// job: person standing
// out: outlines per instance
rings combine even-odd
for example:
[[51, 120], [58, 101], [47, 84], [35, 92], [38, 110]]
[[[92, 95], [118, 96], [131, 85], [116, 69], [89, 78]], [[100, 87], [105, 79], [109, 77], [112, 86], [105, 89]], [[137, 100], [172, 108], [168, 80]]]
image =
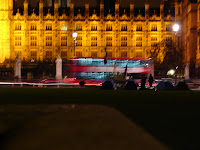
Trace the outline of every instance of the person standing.
[[153, 79], [152, 75], [150, 74], [149, 78], [148, 82], [149, 80], [149, 86], [152, 87]]

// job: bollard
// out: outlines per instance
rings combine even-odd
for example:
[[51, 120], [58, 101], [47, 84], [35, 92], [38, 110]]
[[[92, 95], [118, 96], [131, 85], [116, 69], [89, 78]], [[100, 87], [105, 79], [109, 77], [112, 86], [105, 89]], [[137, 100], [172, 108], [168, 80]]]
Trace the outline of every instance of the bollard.
[[14, 87], [14, 84], [12, 84], [12, 87]]
[[35, 85], [33, 85], [33, 88], [35, 88]]
[[47, 85], [45, 85], [44, 88], [47, 88]]
[[60, 88], [60, 85], [57, 85], [57, 88]]
[[20, 87], [23, 87], [23, 84], [20, 84]]

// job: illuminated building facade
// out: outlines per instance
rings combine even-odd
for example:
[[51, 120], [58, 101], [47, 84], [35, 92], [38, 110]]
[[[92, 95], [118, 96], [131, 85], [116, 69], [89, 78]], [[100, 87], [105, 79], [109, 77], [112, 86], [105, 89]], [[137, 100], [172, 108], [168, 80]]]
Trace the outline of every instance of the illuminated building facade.
[[[33, 9], [29, 7], [28, 0], [24, 0], [23, 9], [19, 9], [13, 10], [13, 0], [0, 0], [0, 18], [1, 22], [0, 35], [0, 63], [3, 63], [6, 59], [13, 60], [18, 54], [23, 62], [36, 62], [39, 60], [44, 61], [42, 60], [54, 61], [59, 54], [64, 59], [68, 59], [74, 56], [74, 39], [72, 38], [72, 34], [75, 30], [79, 35], [76, 39], [75, 56], [94, 57], [104, 57], [105, 53], [104, 48], [107, 47], [108, 57], [146, 58], [149, 58], [147, 51], [151, 50], [159, 41], [173, 39], [174, 32], [171, 29], [175, 20], [176, 19], [169, 14], [164, 14], [164, 3], [161, 1], [160, 8], [155, 10], [150, 8], [147, 0], [145, 4], [145, 8], [139, 9], [134, 7], [134, 4], [131, 0], [129, 9], [122, 9], [118, 0], [115, 3], [115, 11], [109, 10], [104, 10], [104, 4], [102, 0], [99, 7], [95, 9], [91, 9], [87, 0], [84, 8], [78, 9], [74, 7], [74, 2], [70, 1], [70, 7], [62, 8], [58, 6], [61, 5], [61, 1], [55, 0], [52, 7], [44, 7], [44, 3], [51, 5], [52, 1], [43, 2], [43, 0], [38, 0], [38, 7]], [[162, 52], [160, 57], [162, 60]]]

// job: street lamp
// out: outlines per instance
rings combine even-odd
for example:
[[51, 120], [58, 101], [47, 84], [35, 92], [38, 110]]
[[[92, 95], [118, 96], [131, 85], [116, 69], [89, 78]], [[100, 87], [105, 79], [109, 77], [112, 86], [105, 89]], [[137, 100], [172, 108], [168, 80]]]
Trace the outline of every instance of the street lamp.
[[175, 57], [175, 74], [174, 72], [175, 78], [175, 85], [176, 83], [176, 70], [178, 69], [177, 62], [176, 50], [178, 46], [177, 44], [176, 46], [176, 40], [177, 42], [176, 38], [178, 30], [179, 32], [180, 26], [178, 24], [174, 24], [173, 26], [173, 30], [175, 33], [175, 49], [174, 47], [175, 55], [174, 53]]
[[78, 34], [77, 32], [73, 32], [72, 35], [72, 36], [74, 39], [74, 57], [75, 55], [75, 41]]

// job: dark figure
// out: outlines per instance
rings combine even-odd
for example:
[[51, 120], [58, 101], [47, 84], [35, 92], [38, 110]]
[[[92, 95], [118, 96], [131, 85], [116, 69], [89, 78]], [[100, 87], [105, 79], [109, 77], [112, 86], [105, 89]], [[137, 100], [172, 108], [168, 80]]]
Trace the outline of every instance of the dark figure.
[[142, 74], [141, 77], [141, 89], [145, 89], [146, 79], [146, 78], [145, 74]]
[[149, 86], [152, 87], [153, 79], [152, 75], [150, 74], [148, 82], [149, 82]]

